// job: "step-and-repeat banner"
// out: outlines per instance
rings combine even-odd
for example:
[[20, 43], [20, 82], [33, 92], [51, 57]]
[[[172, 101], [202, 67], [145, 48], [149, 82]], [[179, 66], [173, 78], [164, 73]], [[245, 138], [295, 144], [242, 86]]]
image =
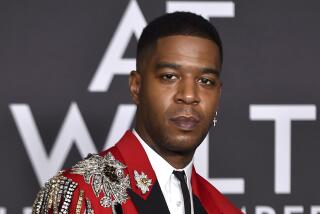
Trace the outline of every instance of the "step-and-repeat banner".
[[197, 152], [195, 159], [199, 172], [211, 182], [246, 213], [265, 214], [320, 213], [320, 126], [317, 109], [320, 105], [320, 54], [319, 1], [279, 1], [275, 0], [261, 1], [152, 1], [148, 0], [86, 1], [1, 1], [0, 8], [0, 162], [1, 169], [0, 184], [0, 214], [31, 213], [31, 206], [40, 186], [60, 169], [69, 167], [89, 153], [95, 153], [113, 145], [134, 122], [135, 107], [131, 101], [128, 88], [128, 73], [135, 68], [135, 54], [137, 39], [146, 23], [159, 15], [177, 10], [192, 11], [202, 15], [216, 25], [220, 32], [224, 44], [225, 56], [222, 77], [224, 82], [217, 126], [212, 129]]

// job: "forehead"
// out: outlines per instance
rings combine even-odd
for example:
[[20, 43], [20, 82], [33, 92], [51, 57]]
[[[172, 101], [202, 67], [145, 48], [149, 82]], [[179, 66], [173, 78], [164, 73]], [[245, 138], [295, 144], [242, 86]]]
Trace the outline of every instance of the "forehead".
[[220, 69], [220, 55], [218, 46], [212, 41], [208, 39], [196, 36], [178, 35], [173, 36], [169, 36], [158, 39], [152, 55], [156, 61], [181, 62], [186, 65], [191, 64], [200, 65], [212, 67], [216, 69]]

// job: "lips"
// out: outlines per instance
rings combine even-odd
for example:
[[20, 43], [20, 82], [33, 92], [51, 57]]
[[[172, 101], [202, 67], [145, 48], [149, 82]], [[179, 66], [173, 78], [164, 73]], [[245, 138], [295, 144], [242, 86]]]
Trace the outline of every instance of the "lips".
[[190, 131], [194, 130], [200, 121], [197, 117], [191, 116], [176, 116], [171, 118], [170, 117], [170, 121], [177, 127], [182, 130], [186, 131]]

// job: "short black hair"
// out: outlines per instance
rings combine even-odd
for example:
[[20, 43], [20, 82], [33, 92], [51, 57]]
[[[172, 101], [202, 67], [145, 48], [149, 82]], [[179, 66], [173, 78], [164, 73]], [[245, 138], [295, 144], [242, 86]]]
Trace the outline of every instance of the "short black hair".
[[146, 52], [154, 47], [158, 39], [169, 36], [179, 35], [183, 35], [196, 36], [208, 39], [214, 42], [218, 46], [220, 54], [220, 60], [221, 66], [223, 61], [223, 52], [222, 43], [218, 32], [214, 26], [207, 20], [201, 16], [190, 12], [176, 12], [172, 13], [168, 13], [155, 19], [148, 24], [144, 29], [139, 39], [137, 47], [137, 60], [136, 64], [138, 71], [141, 63], [146, 59], [144, 57]]

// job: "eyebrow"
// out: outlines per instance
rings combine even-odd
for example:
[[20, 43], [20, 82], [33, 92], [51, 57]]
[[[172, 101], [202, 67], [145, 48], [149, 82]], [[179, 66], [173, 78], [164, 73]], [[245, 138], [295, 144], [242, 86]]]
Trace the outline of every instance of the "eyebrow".
[[210, 68], [203, 68], [201, 69], [203, 73], [213, 74], [217, 76], [219, 79], [220, 75], [220, 71], [216, 69]]
[[[165, 68], [168, 68], [172, 69], [177, 70], [181, 69], [182, 66], [178, 64], [174, 63], [164, 62], [160, 62], [158, 63], [157, 63], [155, 67], [156, 67], [157, 71], [158, 70]], [[208, 74], [211, 74], [216, 75], [219, 79], [220, 75], [220, 71], [216, 69], [208, 67], [204, 67], [199, 69], [202, 73]]]
[[174, 63], [164, 62], [160, 62], [156, 64], [156, 69], [159, 70], [157, 69], [170, 68], [175, 70], [179, 70], [181, 67], [182, 66]]

